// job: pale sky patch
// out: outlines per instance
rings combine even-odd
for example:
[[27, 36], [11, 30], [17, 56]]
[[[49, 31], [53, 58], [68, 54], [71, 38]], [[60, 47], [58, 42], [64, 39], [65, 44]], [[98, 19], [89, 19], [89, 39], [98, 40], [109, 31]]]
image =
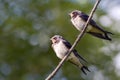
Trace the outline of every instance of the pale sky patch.
[[119, 77], [120, 75], [120, 51], [113, 59], [113, 64], [115, 67], [115, 71]]
[[105, 27], [107, 27], [111, 26], [112, 22], [112, 20], [106, 15], [102, 16], [101, 16], [99, 20], [101, 24]]
[[113, 6], [115, 7], [110, 7], [112, 8], [108, 10], [108, 15], [112, 17], [110, 18], [113, 18], [115, 20], [120, 20], [120, 6]]

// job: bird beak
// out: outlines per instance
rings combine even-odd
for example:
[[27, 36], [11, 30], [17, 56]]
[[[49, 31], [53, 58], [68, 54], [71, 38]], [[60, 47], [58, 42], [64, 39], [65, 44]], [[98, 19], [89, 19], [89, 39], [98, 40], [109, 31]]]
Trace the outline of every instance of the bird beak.
[[52, 40], [51, 37], [50, 40]]
[[53, 39], [52, 38], [50, 39], [53, 44]]
[[74, 15], [71, 13], [67, 14], [71, 17]]
[[71, 19], [71, 13], [68, 14]]

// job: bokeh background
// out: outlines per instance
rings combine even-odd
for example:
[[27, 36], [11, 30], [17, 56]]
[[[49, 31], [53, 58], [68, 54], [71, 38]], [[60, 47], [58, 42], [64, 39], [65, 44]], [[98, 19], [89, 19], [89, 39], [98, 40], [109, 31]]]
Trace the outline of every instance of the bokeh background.
[[[0, 80], [43, 80], [50, 74], [60, 61], [56, 56], [54, 52], [51, 47], [51, 44], [50, 39], [53, 35], [57, 34], [61, 35], [70, 42], [73, 43], [79, 33], [73, 26], [70, 21], [70, 17], [68, 15], [70, 11], [77, 9], [89, 14], [96, 0], [0, 0]], [[112, 42], [96, 38], [88, 34], [85, 35], [79, 43], [76, 48], [82, 57], [83, 56], [88, 62], [88, 66], [91, 71], [92, 72], [88, 72], [88, 75], [84, 75], [80, 70], [73, 65], [67, 62], [65, 62], [61, 69], [59, 71], [53, 79], [54, 80], [120, 80], [120, 27], [120, 0], [102, 0], [97, 9], [93, 17], [96, 22], [108, 31], [112, 32], [116, 35], [111, 35], [111, 36], [113, 40]]]

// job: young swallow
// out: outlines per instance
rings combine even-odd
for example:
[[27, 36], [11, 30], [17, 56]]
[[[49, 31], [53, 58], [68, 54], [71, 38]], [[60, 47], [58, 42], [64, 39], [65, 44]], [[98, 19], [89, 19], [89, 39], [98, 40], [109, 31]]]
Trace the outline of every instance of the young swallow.
[[[112, 40], [108, 35], [108, 34], [112, 34], [112, 33], [107, 31], [103, 29], [99, 26], [98, 26], [94, 20], [92, 18], [89, 22], [86, 32], [96, 37], [107, 40], [111, 41]], [[75, 10], [73, 11], [69, 14], [71, 18], [71, 21], [75, 28], [77, 28], [77, 30], [81, 31], [83, 28], [85, 24], [88, 19], [89, 16], [82, 12], [78, 10]]]
[[[68, 51], [71, 47], [71, 44], [61, 36], [60, 35], [56, 35], [51, 38], [52, 43], [52, 47], [56, 54], [59, 59], [61, 59], [66, 55]], [[68, 61], [72, 63], [81, 69], [84, 74], [88, 74], [84, 71], [86, 70], [90, 72], [90, 71], [86, 65], [85, 67], [85, 62], [88, 62], [83, 58], [81, 57], [75, 49], [74, 49], [68, 57], [66, 61]]]

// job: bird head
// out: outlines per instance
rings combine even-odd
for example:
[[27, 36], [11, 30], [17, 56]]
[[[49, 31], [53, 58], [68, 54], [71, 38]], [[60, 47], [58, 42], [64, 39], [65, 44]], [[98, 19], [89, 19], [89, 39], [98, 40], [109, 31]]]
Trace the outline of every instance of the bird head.
[[52, 42], [53, 43], [58, 43], [62, 38], [63, 37], [59, 35], [55, 35], [50, 39]]
[[75, 10], [70, 13], [69, 14], [70, 17], [73, 18], [74, 18], [82, 13], [82, 12], [78, 10]]

